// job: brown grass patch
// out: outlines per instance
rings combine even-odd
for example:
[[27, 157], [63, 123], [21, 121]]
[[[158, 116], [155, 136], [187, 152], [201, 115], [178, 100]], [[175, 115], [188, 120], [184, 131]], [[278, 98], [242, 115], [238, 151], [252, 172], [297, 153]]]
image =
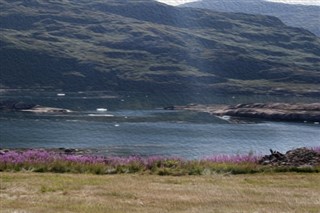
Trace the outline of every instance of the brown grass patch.
[[145, 175], [118, 175], [108, 176], [64, 174], [51, 174], [23, 173], [0, 173], [0, 208], [1, 212], [84, 212], [137, 212], [141, 213], [146, 212], [223, 212], [320, 212], [320, 174], [305, 174], [287, 173], [244, 175], [230, 175], [186, 176], [181, 177]]

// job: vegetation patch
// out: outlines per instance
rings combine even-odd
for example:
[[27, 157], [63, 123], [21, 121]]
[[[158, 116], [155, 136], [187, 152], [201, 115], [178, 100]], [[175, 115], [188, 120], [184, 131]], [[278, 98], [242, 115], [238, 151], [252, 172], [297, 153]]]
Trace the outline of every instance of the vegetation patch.
[[227, 174], [249, 174], [265, 172], [297, 172], [318, 173], [320, 169], [319, 147], [311, 149], [302, 148], [297, 151], [293, 150], [287, 152], [289, 157], [281, 153], [272, 151], [271, 155], [261, 156], [256, 156], [251, 154], [245, 155], [222, 155], [214, 156], [198, 160], [188, 160], [180, 158], [155, 156], [145, 157], [136, 156], [124, 157], [111, 157], [90, 155], [86, 154], [82, 155], [75, 153], [61, 153], [42, 149], [30, 150], [6, 150], [0, 152], [0, 171], [29, 171], [36, 172], [73, 173], [112, 174], [134, 173], [178, 176], [187, 175], [202, 175], [218, 173]]

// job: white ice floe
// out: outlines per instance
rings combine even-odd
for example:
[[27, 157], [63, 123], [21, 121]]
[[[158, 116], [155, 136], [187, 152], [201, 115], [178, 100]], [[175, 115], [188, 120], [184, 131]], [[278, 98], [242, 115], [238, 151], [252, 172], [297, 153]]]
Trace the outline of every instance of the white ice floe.
[[88, 114], [88, 116], [93, 117], [114, 117], [114, 115], [110, 114]]
[[225, 116], [218, 117], [224, 120], [230, 120], [231, 117], [227, 115], [223, 115]]
[[97, 108], [96, 111], [101, 112], [106, 112], [108, 110], [105, 108]]

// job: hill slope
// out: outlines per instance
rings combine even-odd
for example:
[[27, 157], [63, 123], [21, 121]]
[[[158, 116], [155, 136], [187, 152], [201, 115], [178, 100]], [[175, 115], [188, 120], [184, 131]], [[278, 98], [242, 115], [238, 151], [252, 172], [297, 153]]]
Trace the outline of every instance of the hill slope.
[[310, 31], [319, 36], [320, 36], [320, 6], [300, 5], [279, 3], [273, 2], [269, 2], [265, 0], [220, 0], [222, 1], [205, 0], [199, 1], [190, 3], [188, 3], [181, 6], [188, 7], [203, 8], [207, 9], [211, 9], [215, 11], [226, 12], [239, 12], [251, 14], [260, 14], [273, 16], [277, 17], [283, 21], [286, 25], [304, 28]]
[[286, 26], [279, 19], [267, 16], [212, 12], [207, 10], [182, 8], [177, 8], [151, 1], [135, 0], [128, 1], [124, 0], [95, 1], [83, 0], [0, 0], [2, 11], [0, 16], [1, 30], [1, 42], [0, 55], [1, 73], [1, 88], [38, 88], [76, 90], [97, 90], [162, 91], [197, 92], [202, 91], [260, 93], [284, 93], [318, 94], [320, 79], [320, 39], [305, 30]]

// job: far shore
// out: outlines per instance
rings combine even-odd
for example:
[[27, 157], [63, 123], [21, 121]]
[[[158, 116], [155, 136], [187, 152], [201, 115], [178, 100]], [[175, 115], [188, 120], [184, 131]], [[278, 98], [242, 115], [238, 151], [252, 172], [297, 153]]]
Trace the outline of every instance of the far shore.
[[251, 103], [247, 104], [230, 105], [204, 104], [191, 104], [184, 106], [174, 106], [164, 107], [165, 110], [187, 110], [206, 113], [223, 118], [224, 119], [236, 122], [244, 118], [261, 119], [276, 121], [301, 122], [312, 122], [315, 124], [319, 124], [320, 120], [320, 103], [279, 103]]

